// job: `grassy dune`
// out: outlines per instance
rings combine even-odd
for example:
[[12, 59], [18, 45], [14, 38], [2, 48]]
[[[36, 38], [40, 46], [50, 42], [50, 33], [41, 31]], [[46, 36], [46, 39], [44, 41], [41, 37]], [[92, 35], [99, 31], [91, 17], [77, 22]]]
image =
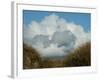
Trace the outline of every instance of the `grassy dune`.
[[83, 45], [76, 49], [73, 53], [69, 53], [69, 55], [68, 55], [62, 60], [58, 60], [54, 59], [56, 60], [50, 59], [42, 59], [38, 52], [39, 51], [37, 51], [31, 47], [25, 44], [23, 44], [23, 69], [27, 69], [42, 68], [49, 68], [64, 67], [68, 67], [83, 66], [90, 66], [91, 64], [91, 56], [90, 52], [91, 54], [90, 50], [91, 52], [90, 47], [91, 49], [90, 45], [91, 47], [90, 43], [87, 43]]
[[51, 60], [44, 60], [43, 63], [42, 68], [55, 68], [60, 67], [64, 67], [64, 61], [62, 60], [53, 60], [49, 59]]
[[91, 44], [89, 43], [87, 43], [83, 45], [78, 48], [72, 53], [66, 56], [64, 63], [66, 67], [70, 67], [81, 66], [90, 66], [91, 64]]
[[25, 44], [23, 44], [23, 69], [29, 69], [36, 68], [40, 68], [41, 60], [40, 56], [36, 50], [29, 46]]

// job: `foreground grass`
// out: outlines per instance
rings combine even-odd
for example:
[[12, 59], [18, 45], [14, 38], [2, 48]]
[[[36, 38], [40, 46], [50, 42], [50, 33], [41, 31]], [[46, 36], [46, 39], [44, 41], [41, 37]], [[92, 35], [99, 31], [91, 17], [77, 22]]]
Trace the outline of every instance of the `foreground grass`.
[[90, 66], [91, 64], [91, 44], [89, 42], [87, 43], [82, 46], [81, 46], [78, 48], [72, 53], [66, 56], [65, 62], [64, 63], [66, 67], [70, 67], [81, 66]]
[[23, 44], [23, 69], [29, 69], [36, 68], [40, 68], [41, 60], [40, 56], [36, 50], [29, 46], [25, 44]]
[[91, 53], [90, 55], [91, 51], [90, 53], [91, 49], [90, 51], [91, 46], [90, 43], [87, 43], [83, 45], [76, 49], [73, 53], [69, 53], [69, 55], [65, 55], [67, 56], [62, 60], [58, 60], [54, 59], [56, 60], [46, 59], [42, 59], [38, 52], [39, 51], [37, 51], [31, 47], [25, 44], [23, 44], [23, 69], [27, 69], [42, 68], [49, 68], [64, 67], [69, 67], [84, 66], [90, 66], [91, 64]]

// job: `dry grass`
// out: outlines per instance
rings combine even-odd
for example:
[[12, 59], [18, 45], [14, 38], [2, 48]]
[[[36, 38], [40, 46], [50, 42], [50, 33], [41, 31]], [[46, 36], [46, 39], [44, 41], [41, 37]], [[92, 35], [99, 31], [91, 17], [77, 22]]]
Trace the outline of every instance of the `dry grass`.
[[89, 43], [84, 44], [83, 46], [81, 46], [72, 53], [67, 56], [66, 57], [65, 62], [64, 62], [66, 67], [70, 67], [81, 66], [90, 66], [91, 64], [91, 44]]
[[41, 60], [40, 56], [36, 50], [29, 46], [25, 44], [23, 44], [23, 69], [29, 69], [36, 68], [40, 68]]
[[50, 60], [44, 60], [43, 63], [42, 68], [55, 68], [60, 67], [64, 67], [64, 61], [62, 60], [54, 60], [48, 59]]
[[38, 51], [37, 51], [31, 47], [25, 44], [23, 44], [23, 69], [29, 69], [44, 68], [49, 68], [64, 67], [69, 67], [84, 66], [90, 66], [91, 64], [91, 53], [90, 55], [91, 51], [90, 53], [91, 49], [90, 51], [91, 46], [90, 43], [87, 43], [83, 45], [77, 49], [72, 53], [68, 53], [70, 54], [68, 55], [62, 60], [58, 60], [54, 59], [56, 60], [50, 59], [42, 59], [39, 54]]

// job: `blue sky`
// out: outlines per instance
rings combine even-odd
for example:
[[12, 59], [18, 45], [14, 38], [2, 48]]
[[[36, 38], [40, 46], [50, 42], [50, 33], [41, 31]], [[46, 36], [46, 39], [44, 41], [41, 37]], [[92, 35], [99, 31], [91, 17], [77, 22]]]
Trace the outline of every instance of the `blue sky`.
[[90, 31], [91, 27], [91, 14], [89, 13], [82, 13], [68, 12], [53, 12], [49, 11], [51, 12], [47, 11], [39, 11], [27, 10], [23, 10], [23, 24], [26, 25], [30, 24], [33, 20], [34, 21], [41, 22], [39, 21], [43, 20], [44, 17], [47, 16], [51, 15], [53, 13], [60, 17], [61, 18], [65, 19], [67, 22], [73, 22], [73, 23], [81, 25], [85, 30], [86, 31]]

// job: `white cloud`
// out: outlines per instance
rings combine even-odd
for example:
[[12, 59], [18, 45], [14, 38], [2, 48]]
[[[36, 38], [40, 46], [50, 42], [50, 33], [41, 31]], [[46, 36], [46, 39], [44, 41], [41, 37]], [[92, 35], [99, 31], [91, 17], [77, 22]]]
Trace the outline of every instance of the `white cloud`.
[[50, 46], [49, 47], [44, 49], [45, 48], [38, 48], [39, 53], [40, 52], [42, 53], [40, 53], [42, 57], [47, 57], [50, 56], [48, 57], [56, 56], [60, 57], [61, 55], [61, 57], [65, 55], [65, 51], [64, 53], [63, 48], [58, 48], [56, 44], [50, 44]]
[[88, 41], [90, 41], [90, 32], [85, 32], [82, 26], [81, 25], [77, 25], [73, 23], [70, 23], [65, 20], [54, 14], [50, 14], [52, 15], [47, 16], [40, 22], [32, 21], [31, 24], [30, 24], [26, 27], [24, 27], [24, 42], [32, 46], [38, 50], [42, 56], [46, 56], [59, 55], [59, 56], [67, 54], [66, 52], [72, 51], [73, 48], [76, 48], [82, 44], [83, 44]]
[[38, 48], [42, 47], [40, 48], [45, 48], [49, 46], [50, 45], [50, 41], [48, 37], [49, 36], [43, 35], [39, 35], [35, 36], [32, 40], [32, 44], [34, 44], [32, 46], [36, 48], [40, 47]]
[[65, 46], [66, 48], [69, 47], [71, 48], [72, 46], [73, 48], [76, 40], [76, 36], [75, 38], [74, 34], [71, 34], [73, 33], [67, 30], [64, 31], [58, 31], [60, 32], [57, 31], [53, 34], [51, 42], [58, 45], [58, 47], [60, 47]]
[[77, 39], [76, 40], [76, 44], [75, 45], [76, 47], [80, 46], [80, 45], [85, 43], [89, 41], [90, 41], [90, 36], [91, 38], [90, 33], [91, 32], [85, 32], [82, 26], [81, 25], [77, 25], [73, 23], [69, 23], [68, 25], [67, 23], [67, 29], [69, 30], [75, 35]]

